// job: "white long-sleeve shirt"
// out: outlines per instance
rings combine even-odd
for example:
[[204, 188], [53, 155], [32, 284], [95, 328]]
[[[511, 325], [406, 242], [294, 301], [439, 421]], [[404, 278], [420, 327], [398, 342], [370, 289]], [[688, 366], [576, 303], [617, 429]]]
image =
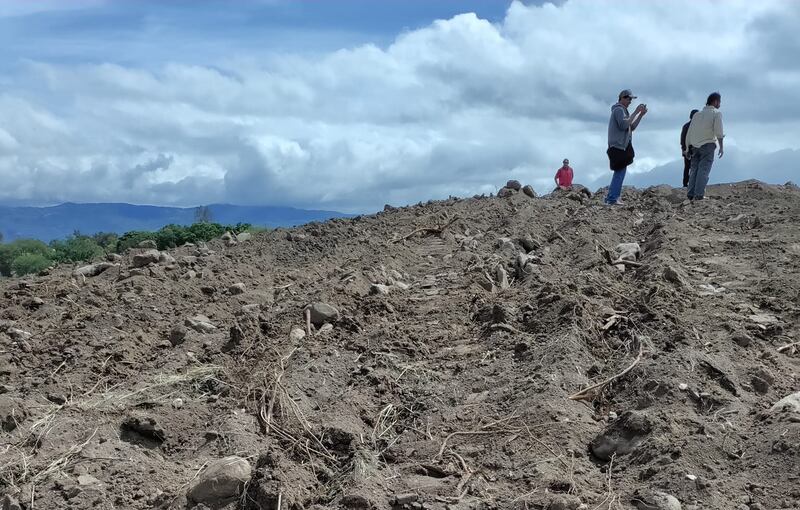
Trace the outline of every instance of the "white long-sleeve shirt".
[[697, 148], [709, 143], [716, 143], [718, 139], [721, 140], [724, 136], [721, 112], [713, 106], [707, 104], [701, 111], [694, 115], [692, 119], [687, 133], [686, 140], [687, 146]]

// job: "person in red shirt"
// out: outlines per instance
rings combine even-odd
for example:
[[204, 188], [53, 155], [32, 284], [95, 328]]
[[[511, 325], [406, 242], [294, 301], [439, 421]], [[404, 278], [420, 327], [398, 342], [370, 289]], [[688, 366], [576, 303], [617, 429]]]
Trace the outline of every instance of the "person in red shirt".
[[564, 158], [563, 162], [563, 166], [559, 168], [555, 175], [554, 179], [558, 189], [568, 189], [572, 186], [573, 178], [573, 169], [569, 165], [569, 160]]

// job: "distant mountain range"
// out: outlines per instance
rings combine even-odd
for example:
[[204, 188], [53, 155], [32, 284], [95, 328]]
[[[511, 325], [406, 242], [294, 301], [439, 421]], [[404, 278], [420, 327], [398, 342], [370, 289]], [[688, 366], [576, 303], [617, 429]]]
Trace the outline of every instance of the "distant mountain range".
[[[195, 222], [196, 208], [184, 208], [137, 205], [122, 203], [105, 203], [87, 204], [65, 203], [60, 205], [48, 207], [32, 207], [0, 206], [0, 230], [6, 242], [21, 238], [33, 238], [48, 242], [54, 239], [64, 238], [76, 231], [86, 234], [101, 232], [112, 232], [120, 234], [135, 230], [157, 230], [168, 224], [188, 225]], [[290, 227], [314, 221], [320, 221], [349, 215], [332, 211], [306, 210], [287, 207], [257, 206], [241, 206], [221, 204], [208, 205], [211, 213], [211, 221], [224, 224], [250, 223], [256, 226], [273, 227]]]

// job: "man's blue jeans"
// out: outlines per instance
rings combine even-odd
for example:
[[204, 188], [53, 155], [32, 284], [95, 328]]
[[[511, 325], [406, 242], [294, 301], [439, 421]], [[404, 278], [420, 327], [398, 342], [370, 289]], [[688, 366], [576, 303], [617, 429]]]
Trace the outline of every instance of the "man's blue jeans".
[[708, 182], [712, 165], [714, 161], [714, 152], [716, 148], [716, 143], [707, 143], [698, 148], [693, 148], [690, 169], [687, 197], [690, 199], [700, 199], [704, 198], [705, 189]]
[[622, 191], [622, 187], [626, 172], [626, 167], [625, 169], [613, 171], [613, 175], [605, 201], [606, 203], [611, 204], [616, 203], [619, 199]]

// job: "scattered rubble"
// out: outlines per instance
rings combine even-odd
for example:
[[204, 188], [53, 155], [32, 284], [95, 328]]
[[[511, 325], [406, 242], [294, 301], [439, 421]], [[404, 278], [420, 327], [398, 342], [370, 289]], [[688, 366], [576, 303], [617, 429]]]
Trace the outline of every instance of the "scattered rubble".
[[239, 509], [276, 508], [402, 510], [520, 509], [580, 510], [614, 508], [711, 510], [791, 508], [800, 506], [795, 469], [800, 448], [799, 337], [800, 188], [749, 184], [711, 186], [702, 205], [682, 205], [684, 191], [667, 187], [624, 191], [625, 208], [603, 207], [602, 196], [576, 186], [531, 199], [522, 183], [508, 183], [509, 198], [453, 198], [357, 217], [222, 239], [161, 252], [150, 243], [115, 258], [80, 267], [59, 266], [44, 275], [0, 280], [0, 499], [5, 508]]

